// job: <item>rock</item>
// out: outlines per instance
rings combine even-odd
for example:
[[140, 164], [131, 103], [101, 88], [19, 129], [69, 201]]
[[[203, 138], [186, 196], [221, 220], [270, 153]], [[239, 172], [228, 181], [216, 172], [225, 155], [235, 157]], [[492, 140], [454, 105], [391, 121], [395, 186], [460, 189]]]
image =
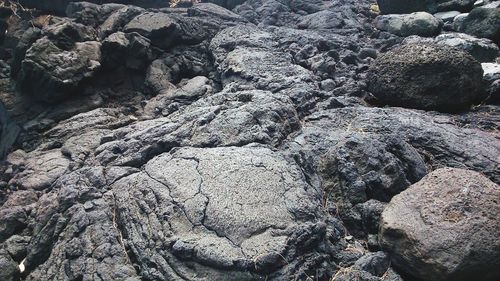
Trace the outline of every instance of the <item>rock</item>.
[[445, 34], [441, 34], [434, 39], [437, 44], [443, 44], [457, 48], [465, 51], [472, 55], [474, 58], [480, 62], [487, 62], [494, 61], [499, 55], [499, 49], [497, 45], [491, 41], [487, 39], [480, 39], [466, 34], [460, 33], [449, 33]]
[[118, 10], [125, 8], [125, 5], [119, 4], [109, 4], [99, 5], [87, 2], [72, 2], [68, 4], [66, 10], [66, 14], [69, 18], [73, 18], [77, 22], [89, 26], [96, 27], [103, 23], [111, 14]]
[[500, 6], [500, 1], [490, 1], [492, 2], [485, 4], [487, 5], [481, 6], [484, 8], [499, 8]]
[[117, 10], [116, 10], [106, 18], [98, 28], [98, 33], [100, 38], [105, 38], [109, 35], [113, 33], [117, 32], [125, 26], [129, 22], [135, 17], [145, 11], [139, 7], [131, 6], [126, 6], [122, 8]]
[[30, 239], [30, 237], [24, 236], [14, 235], [5, 241], [6, 248], [7, 251], [14, 261], [20, 263], [26, 256]]
[[396, 35], [404, 37], [412, 35], [417, 35], [430, 37], [439, 34], [443, 25], [442, 22], [430, 14], [425, 12], [416, 12], [408, 15], [382, 15], [377, 17], [375, 21], [375, 26], [381, 30], [387, 31]]
[[191, 18], [187, 19], [183, 17], [178, 17], [172, 14], [150, 12], [146, 12], [137, 16], [128, 23], [124, 28], [125, 33], [136, 32], [151, 40], [152, 44], [161, 48], [169, 48], [181, 44], [194, 44], [199, 43], [206, 39], [213, 31], [205, 26], [203, 22], [196, 18]]
[[500, 275], [500, 246], [498, 238], [500, 234], [500, 227], [498, 219], [500, 209], [497, 203], [500, 193], [500, 187], [477, 172], [459, 169], [443, 168], [431, 173], [419, 182], [400, 194], [394, 197], [382, 214], [382, 223], [379, 237], [383, 248], [391, 254], [392, 264], [405, 273], [422, 280], [468, 280], [479, 277], [479, 280], [494, 280]]
[[4, 106], [0, 100], [0, 161], [4, 159], [7, 154], [10, 150], [12, 146], [16, 141], [21, 129], [9, 118], [8, 113]]
[[500, 79], [500, 64], [496, 63], [483, 63], [481, 64], [484, 72], [484, 78], [487, 80], [495, 80]]
[[101, 49], [102, 55], [102, 63], [104, 68], [113, 69], [123, 66], [129, 69], [136, 70], [145, 69], [150, 61], [152, 60], [153, 56], [150, 45], [150, 40], [137, 33], [129, 33], [117, 32], [112, 34], [102, 41], [102, 45]]
[[433, 4], [431, 4], [430, 9], [434, 9], [435, 6], [436, 11], [449, 11], [456, 10], [462, 12], [467, 12], [471, 10], [473, 8], [475, 0], [435, 0]]
[[458, 12], [460, 11], [448, 11], [444, 12], [439, 12], [434, 14], [433, 16], [437, 18], [442, 20], [444, 22], [453, 22], [454, 18], [462, 13]]
[[382, 14], [402, 14], [416, 12], [420, 11], [424, 11], [427, 9], [425, 0], [377, 0], [378, 5]]
[[[453, 111], [464, 109], [483, 98], [482, 76], [483, 72], [481, 66], [473, 57], [461, 50], [437, 44], [408, 44], [396, 48], [378, 57], [370, 68], [368, 76], [368, 86], [373, 95], [383, 104], [428, 110]], [[458, 80], [450, 80], [445, 77], [462, 77]]]
[[410, 44], [433, 43], [445, 45], [463, 50], [467, 52], [480, 62], [494, 62], [500, 53], [497, 45], [489, 39], [479, 38], [463, 33], [456, 33], [447, 33], [439, 35], [434, 38], [423, 38], [416, 36], [411, 36], [404, 39], [402, 44]]
[[380, 251], [375, 253], [370, 253], [362, 257], [355, 262], [355, 267], [359, 268], [370, 273], [375, 276], [381, 277], [383, 275], [388, 271], [390, 263], [389, 256], [385, 253]]
[[446, 11], [450, 11], [455, 10], [463, 12], [469, 11], [473, 7], [475, 0], [403, 0], [377, 0], [380, 10], [384, 14], [402, 14], [421, 11], [426, 11], [432, 13]]
[[48, 102], [56, 102], [66, 98], [78, 92], [79, 86], [94, 74], [100, 67], [101, 54], [100, 51], [101, 43], [94, 41], [80, 42], [76, 43], [71, 50], [65, 50], [60, 48], [46, 37], [36, 41], [28, 50], [24, 59], [18, 76], [19, 84], [19, 88], [25, 93], [32, 96], [36, 99]]
[[66, 157], [61, 154], [60, 150], [57, 150], [42, 152], [35, 151], [30, 153], [24, 164], [24, 170], [16, 175], [9, 183], [14, 186], [17, 186], [23, 189], [30, 189], [39, 190], [48, 188], [62, 175], [68, 170], [70, 162]]
[[298, 27], [304, 29], [334, 29], [342, 27], [346, 23], [342, 19], [339, 14], [328, 10], [324, 10], [313, 14], [307, 15], [302, 18], [298, 24]]
[[18, 265], [10, 256], [5, 250], [1, 249], [0, 252], [0, 268], [2, 269], [0, 272], [0, 279], [6, 281], [13, 281], [18, 280], [20, 274], [19, 273]]
[[500, 8], [487, 8], [479, 7], [475, 8], [462, 20], [455, 23], [455, 27], [457, 31], [462, 32], [473, 35], [477, 37], [483, 38], [487, 38], [493, 40], [496, 44], [500, 44]]
[[492, 104], [500, 104], [500, 64], [496, 63], [482, 63], [482, 67], [484, 71], [484, 79], [487, 85], [487, 90], [489, 97], [488, 102]]

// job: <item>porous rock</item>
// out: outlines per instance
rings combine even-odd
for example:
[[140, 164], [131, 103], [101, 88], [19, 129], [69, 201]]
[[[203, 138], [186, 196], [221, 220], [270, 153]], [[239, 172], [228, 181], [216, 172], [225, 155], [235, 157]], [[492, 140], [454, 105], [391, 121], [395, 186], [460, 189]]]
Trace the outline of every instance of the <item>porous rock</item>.
[[484, 94], [482, 83], [483, 72], [480, 64], [471, 55], [452, 47], [434, 44], [405, 44], [379, 56], [371, 66], [368, 75], [368, 88], [381, 104], [429, 110], [454, 111], [466, 108], [476, 102], [480, 101]]

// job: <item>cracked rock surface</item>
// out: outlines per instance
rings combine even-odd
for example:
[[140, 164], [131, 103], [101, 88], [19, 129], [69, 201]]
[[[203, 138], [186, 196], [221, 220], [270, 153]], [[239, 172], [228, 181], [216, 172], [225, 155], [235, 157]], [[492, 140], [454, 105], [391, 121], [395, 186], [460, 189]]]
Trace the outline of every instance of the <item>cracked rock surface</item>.
[[[230, 280], [332, 280], [398, 281], [428, 278], [405, 256], [394, 255], [413, 248], [380, 230], [391, 212], [408, 214], [397, 198], [421, 196], [414, 186], [424, 186], [433, 192], [428, 173], [441, 179], [449, 177], [435, 172], [449, 166], [481, 180], [477, 181], [498, 190], [500, 153], [498, 106], [491, 99], [474, 100], [485, 95], [482, 85], [496, 79], [494, 73], [485, 81], [474, 57], [486, 62], [497, 56], [498, 48], [492, 41], [458, 33], [425, 40], [439, 44], [439, 53], [430, 48], [432, 63], [443, 59], [442, 54], [461, 54], [452, 60], [462, 66], [464, 56], [472, 67], [456, 70], [476, 95], [459, 104], [460, 110], [423, 111], [415, 108], [432, 109], [461, 102], [449, 91], [440, 94], [438, 103], [422, 93], [417, 100], [430, 106], [383, 107], [379, 96], [370, 86], [374, 66], [387, 59], [395, 69], [377, 76], [388, 80], [405, 75], [388, 105], [407, 105], [399, 93], [409, 86], [419, 95], [422, 84], [405, 82], [407, 78], [427, 79], [439, 70], [417, 72], [425, 61], [416, 59], [408, 69], [391, 60], [390, 50], [409, 43], [416, 44], [423, 38], [415, 37], [406, 40], [375, 28], [376, 11], [368, 0], [310, 0], [182, 1], [174, 9], [167, 1], [145, 0], [107, 1], [21, 1], [25, 8], [9, 19], [8, 30], [0, 52], [0, 280], [27, 280], [192, 280], [201, 281]], [[461, 256], [464, 264], [474, 264], [474, 271], [492, 268], [498, 264], [470, 256]], [[492, 240], [497, 231], [476, 221], [473, 229], [482, 229], [478, 242]], [[441, 269], [443, 262], [436, 253], [434, 263], [425, 263], [430, 272], [440, 272], [437, 281], [450, 280]], [[498, 257], [498, 249], [478, 247], [477, 256]], [[431, 92], [444, 84], [433, 76]], [[436, 193], [445, 204], [449, 194]], [[401, 223], [398, 216], [391, 216], [396, 226]], [[495, 82], [485, 86], [493, 94]], [[379, 88], [391, 86], [383, 81]], [[495, 208], [481, 209], [486, 214]]]

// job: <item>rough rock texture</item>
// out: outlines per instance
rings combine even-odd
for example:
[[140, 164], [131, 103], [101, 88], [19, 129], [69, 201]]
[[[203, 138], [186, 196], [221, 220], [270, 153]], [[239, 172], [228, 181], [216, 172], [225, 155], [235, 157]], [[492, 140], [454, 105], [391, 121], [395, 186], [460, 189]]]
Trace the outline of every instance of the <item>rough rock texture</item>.
[[396, 48], [379, 57], [371, 67], [368, 76], [369, 90], [373, 93], [380, 103], [412, 108], [445, 111], [454, 111], [466, 108], [475, 102], [480, 101], [483, 96], [482, 79], [483, 72], [480, 64], [470, 55], [457, 49], [435, 44], [408, 44]]
[[492, 182], [479, 173], [465, 170], [444, 168], [432, 172], [422, 180], [394, 198], [384, 211], [381, 220], [380, 240], [382, 247], [390, 252], [393, 264], [410, 275], [417, 277], [422, 280], [470, 280], [474, 278], [481, 280], [495, 280], [499, 276], [500, 256], [497, 250], [500, 246], [498, 239], [500, 235], [500, 226], [498, 220], [500, 209], [497, 201], [500, 194], [500, 186]]
[[375, 21], [375, 25], [378, 29], [390, 32], [396, 35], [404, 37], [412, 35], [417, 35], [427, 37], [434, 36], [440, 33], [443, 23], [439, 19], [428, 13], [424, 12], [417, 12], [405, 15], [382, 15], [377, 17]]
[[433, 43], [445, 45], [457, 48], [463, 50], [467, 52], [474, 57], [477, 61], [482, 62], [490, 62], [494, 61], [500, 54], [498, 46], [492, 41], [488, 39], [484, 38], [477, 38], [473, 36], [467, 34], [461, 33], [447, 33], [436, 36], [435, 38], [421, 38], [417, 36], [411, 36], [405, 39], [402, 43]]
[[[0, 99], [3, 105], [0, 125], [17, 124], [19, 128], [0, 163], [0, 279], [27, 280], [272, 280], [276, 281], [303, 280], [333, 281], [344, 280], [403, 281], [405, 270], [393, 267], [377, 240], [380, 217], [392, 198], [423, 178], [429, 172], [442, 167], [456, 167], [480, 172], [499, 184], [498, 166], [500, 153], [498, 107], [492, 103], [455, 114], [400, 108], [378, 108], [368, 86], [370, 64], [404, 41], [402, 37], [375, 29], [376, 8], [370, 0], [291, 0], [203, 1], [195, 4], [185, 1], [171, 9], [165, 0], [96, 1], [22, 1], [45, 10], [20, 10], [10, 20], [4, 43], [0, 45]], [[460, 55], [454, 61], [466, 64], [471, 57]], [[487, 48], [477, 40], [470, 44]]]

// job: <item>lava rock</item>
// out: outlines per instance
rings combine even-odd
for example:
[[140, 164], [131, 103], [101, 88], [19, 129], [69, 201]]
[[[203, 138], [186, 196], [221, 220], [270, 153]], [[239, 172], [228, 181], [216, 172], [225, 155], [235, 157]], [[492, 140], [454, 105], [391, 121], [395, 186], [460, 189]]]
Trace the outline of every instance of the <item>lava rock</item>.
[[376, 276], [380, 277], [386, 273], [389, 268], [390, 264], [390, 257], [385, 253], [380, 251], [375, 253], [370, 253], [362, 257], [355, 262], [355, 266]]
[[125, 26], [123, 31], [127, 33], [132, 32], [136, 32], [151, 40], [152, 44], [158, 47], [166, 49], [181, 44], [194, 44], [199, 43], [208, 38], [215, 31], [207, 26], [203, 22], [196, 18], [189, 18], [175, 16], [174, 14], [170, 14], [154, 12], [146, 12], [141, 14], [140, 14], [133, 19]]
[[28, 50], [22, 63], [20, 71], [18, 75], [19, 87], [21, 91], [39, 100], [50, 102], [57, 102], [77, 93], [80, 85], [93, 75], [100, 67], [101, 54], [100, 49], [102, 44], [96, 41], [79, 42], [75, 43], [71, 50], [65, 50], [60, 48], [54, 43], [46, 37], [36, 41]]
[[377, 17], [375, 21], [375, 25], [378, 29], [392, 33], [396, 35], [404, 37], [412, 35], [418, 35], [427, 37], [434, 36], [440, 33], [443, 24], [442, 21], [430, 14], [425, 12], [417, 12], [407, 15], [382, 15]]
[[384, 14], [401, 14], [421, 11], [425, 11], [433, 13], [438, 12], [455, 10], [464, 12], [469, 11], [473, 7], [475, 0], [377, 0], [380, 10]]
[[9, 281], [17, 281], [20, 275], [18, 265], [10, 256], [5, 250], [1, 249], [0, 250], [0, 268], [3, 270], [0, 270], [0, 280]]
[[386, 14], [402, 14], [415, 12], [422, 11], [426, 11], [427, 8], [425, 0], [377, 0], [378, 5], [381, 13]]
[[487, 8], [479, 7], [474, 9], [460, 21], [457, 22], [455, 27], [457, 31], [466, 33], [482, 38], [488, 38], [492, 40], [497, 44], [500, 44], [500, 8]]
[[134, 70], [138, 70], [145, 69], [148, 64], [152, 59], [153, 55], [150, 46], [150, 40], [137, 33], [129, 33], [117, 32], [112, 34], [102, 41], [102, 45], [101, 49], [102, 55], [102, 63], [104, 68], [113, 69], [122, 66]]
[[3, 160], [15, 142], [21, 130], [18, 125], [9, 118], [7, 111], [4, 106], [0, 100], [0, 160]]
[[443, 168], [432, 172], [419, 182], [400, 194], [394, 197], [382, 214], [381, 230], [379, 236], [382, 247], [391, 254], [392, 264], [405, 273], [422, 280], [469, 280], [473, 279], [484, 280], [496, 280], [500, 273], [500, 241], [496, 238], [500, 237], [500, 227], [498, 219], [500, 212], [500, 208], [497, 201], [500, 195], [500, 186], [494, 183], [479, 173], [461, 169]]
[[498, 46], [490, 40], [485, 38], [479, 38], [463, 33], [457, 33], [454, 32], [442, 34], [434, 38], [424, 38], [416, 36], [411, 36], [404, 39], [403, 44], [412, 44], [433, 43], [445, 45], [457, 48], [465, 51], [472, 55], [476, 60], [482, 63], [485, 62], [493, 62], [500, 54]]
[[434, 110], [451, 112], [464, 109], [483, 98], [484, 92], [482, 84], [483, 71], [480, 64], [470, 55], [463, 51], [451, 47], [434, 44], [408, 44], [396, 48], [378, 57], [370, 67], [368, 75], [368, 83], [369, 91], [383, 104], [428, 110]]

